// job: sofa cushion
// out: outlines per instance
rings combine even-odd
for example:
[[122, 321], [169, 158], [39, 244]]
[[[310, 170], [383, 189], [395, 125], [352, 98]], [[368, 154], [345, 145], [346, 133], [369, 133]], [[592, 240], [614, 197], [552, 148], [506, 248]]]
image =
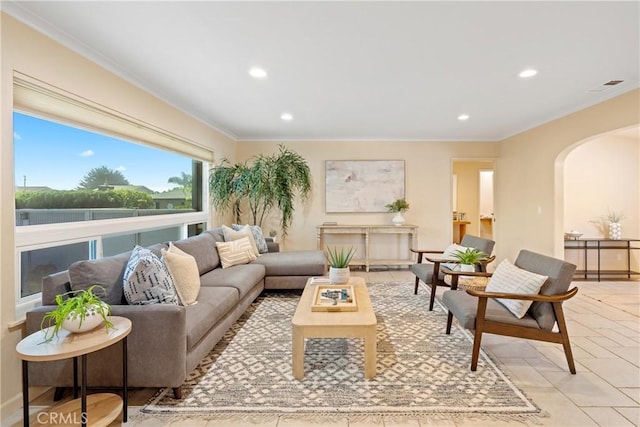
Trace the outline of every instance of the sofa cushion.
[[174, 245], [184, 252], [194, 257], [197, 263], [199, 276], [220, 266], [220, 261], [216, 247], [216, 240], [210, 233], [200, 233], [202, 234], [174, 242]]
[[200, 277], [197, 264], [194, 257], [181, 250], [171, 242], [168, 250], [162, 249], [162, 258], [166, 265], [172, 277], [178, 297], [182, 305], [191, 305], [196, 304], [200, 288]]
[[[489, 281], [486, 288], [486, 292], [498, 292], [520, 294], [538, 294], [540, 289], [548, 278], [548, 276], [537, 274], [517, 267], [505, 259], [498, 266]], [[528, 310], [533, 301], [499, 298], [496, 300], [502, 304], [518, 318], [522, 318]]]
[[249, 241], [250, 246], [253, 254], [256, 258], [260, 255], [252, 232], [249, 227], [241, 227], [238, 231], [224, 225], [222, 227], [225, 239], [225, 242], [229, 242], [233, 241], [240, 240], [246, 237]]
[[245, 236], [237, 240], [226, 242], [216, 242], [217, 247], [223, 269], [238, 265], [249, 263], [257, 258], [252, 248], [248, 237]]
[[253, 236], [255, 243], [260, 254], [269, 252], [269, 249], [266, 240], [262, 231], [261, 227], [257, 225], [244, 225], [232, 224], [232, 228], [237, 231], [239, 231], [247, 227], [249, 228]]
[[244, 298], [254, 287], [258, 283], [264, 279], [265, 269], [263, 265], [253, 264], [246, 264], [224, 269], [215, 269], [201, 276], [201, 282], [202, 288], [210, 286], [218, 287], [219, 286], [237, 288], [239, 298]]
[[178, 305], [179, 303], [171, 274], [164, 263], [154, 254], [148, 249], [136, 246], [133, 250], [124, 272], [123, 277], [123, 289], [124, 295], [128, 303], [132, 305], [159, 304], [157, 303]]
[[122, 304], [124, 299], [123, 288], [123, 279], [125, 267], [129, 259], [131, 252], [127, 252], [117, 255], [94, 260], [84, 260], [73, 263], [69, 268], [69, 272], [70, 286], [71, 290], [85, 290], [95, 284], [102, 286], [105, 289], [106, 295], [100, 299], [111, 305], [118, 305]]
[[265, 266], [267, 276], [304, 276], [323, 275], [326, 271], [326, 259], [323, 252], [318, 250], [308, 250], [304, 251], [295, 251], [271, 253], [262, 254], [258, 259], [252, 262], [252, 264], [261, 264]]
[[187, 344], [187, 350], [193, 348], [216, 324], [222, 318], [239, 303], [239, 297], [236, 289], [229, 287], [205, 287], [200, 290], [199, 303], [186, 307], [186, 322]]

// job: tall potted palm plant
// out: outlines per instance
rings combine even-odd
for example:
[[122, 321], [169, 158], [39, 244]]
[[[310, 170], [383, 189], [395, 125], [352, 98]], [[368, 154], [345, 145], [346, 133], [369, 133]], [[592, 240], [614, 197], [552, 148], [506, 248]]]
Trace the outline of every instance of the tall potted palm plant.
[[296, 199], [307, 201], [311, 191], [311, 176], [309, 167], [305, 159], [280, 143], [278, 153], [271, 155], [260, 155], [253, 158], [253, 162], [248, 165], [244, 163], [232, 165], [224, 158], [220, 165], [212, 170], [209, 181], [211, 201], [214, 208], [222, 213], [233, 207], [235, 220], [239, 223], [242, 216], [242, 207], [248, 207], [250, 219], [253, 224], [262, 226], [263, 222], [272, 210], [277, 210], [280, 215], [280, 224], [282, 239], [286, 237], [289, 227], [292, 222]]

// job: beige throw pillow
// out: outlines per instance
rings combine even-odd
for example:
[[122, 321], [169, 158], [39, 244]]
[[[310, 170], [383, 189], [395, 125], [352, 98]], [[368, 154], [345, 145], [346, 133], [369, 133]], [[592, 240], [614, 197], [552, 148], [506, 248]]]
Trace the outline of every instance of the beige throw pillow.
[[[548, 276], [541, 275], [525, 270], [521, 269], [505, 259], [498, 266], [492, 275], [486, 288], [486, 292], [498, 292], [520, 294], [538, 294], [542, 286], [548, 278]], [[519, 318], [523, 318], [534, 301], [506, 299], [497, 298], [496, 300], [506, 307], [510, 311]]]
[[168, 249], [162, 249], [162, 258], [170, 272], [173, 279], [178, 296], [183, 306], [196, 304], [201, 285], [199, 272], [195, 258], [181, 250], [171, 242]]
[[222, 265], [223, 268], [227, 268], [236, 265], [245, 264], [257, 259], [257, 257], [252, 250], [249, 238], [245, 236], [237, 240], [226, 242], [216, 242], [216, 244]]
[[237, 231], [230, 227], [223, 225], [222, 228], [225, 242], [229, 242], [238, 240], [242, 238], [248, 238], [252, 253], [257, 258], [260, 254], [258, 249], [252, 232], [249, 226], [246, 225]]

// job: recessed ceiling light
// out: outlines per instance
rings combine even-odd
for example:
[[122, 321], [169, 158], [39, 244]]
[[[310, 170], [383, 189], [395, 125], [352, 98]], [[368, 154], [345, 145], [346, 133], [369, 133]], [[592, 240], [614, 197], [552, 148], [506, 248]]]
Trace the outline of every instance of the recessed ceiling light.
[[267, 77], [267, 73], [264, 69], [256, 67], [249, 69], [249, 74], [253, 77], [259, 79], [265, 78]]
[[293, 118], [292, 114], [288, 113], [284, 113], [279, 117], [284, 121], [289, 121], [293, 120]]
[[537, 70], [533, 69], [526, 69], [524, 70], [517, 75], [522, 78], [527, 78], [535, 76], [538, 72]]
[[458, 116], [457, 119], [461, 121], [465, 121], [469, 119], [470, 117], [470, 116], [466, 114], [462, 114]]

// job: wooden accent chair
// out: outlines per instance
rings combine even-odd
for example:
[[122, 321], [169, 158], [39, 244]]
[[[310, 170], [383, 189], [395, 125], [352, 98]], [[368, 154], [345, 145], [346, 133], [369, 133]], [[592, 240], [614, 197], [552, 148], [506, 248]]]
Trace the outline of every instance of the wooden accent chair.
[[[443, 296], [443, 303], [449, 310], [446, 331], [450, 335], [453, 316], [457, 318], [462, 327], [475, 331], [471, 365], [471, 371], [476, 371], [483, 332], [562, 344], [571, 374], [576, 374], [568, 333], [562, 308], [562, 303], [577, 294], [578, 288], [569, 289], [576, 266], [565, 261], [521, 249], [514, 265], [522, 269], [549, 277], [542, 286], [539, 294], [524, 294], [500, 293], [472, 290], [461, 291], [455, 290], [446, 291]], [[493, 298], [499, 298], [534, 301], [521, 320]], [[558, 332], [554, 332], [553, 327], [557, 322]], [[454, 274], [465, 274], [456, 272]]]
[[[410, 271], [416, 275], [415, 281], [414, 294], [417, 294], [420, 280], [431, 287], [429, 310], [433, 310], [437, 286], [450, 286], [444, 282], [444, 276], [440, 270], [441, 261], [427, 262], [423, 262], [424, 256], [429, 257], [429, 254], [443, 254], [444, 250], [424, 250], [411, 248], [412, 252], [418, 254], [417, 263], [410, 266]], [[474, 236], [469, 234], [465, 234], [460, 244], [461, 246], [473, 248], [477, 249], [489, 255], [493, 252], [495, 241]], [[476, 271], [486, 272], [486, 265], [495, 259], [493, 256], [484, 262], [476, 266]]]

